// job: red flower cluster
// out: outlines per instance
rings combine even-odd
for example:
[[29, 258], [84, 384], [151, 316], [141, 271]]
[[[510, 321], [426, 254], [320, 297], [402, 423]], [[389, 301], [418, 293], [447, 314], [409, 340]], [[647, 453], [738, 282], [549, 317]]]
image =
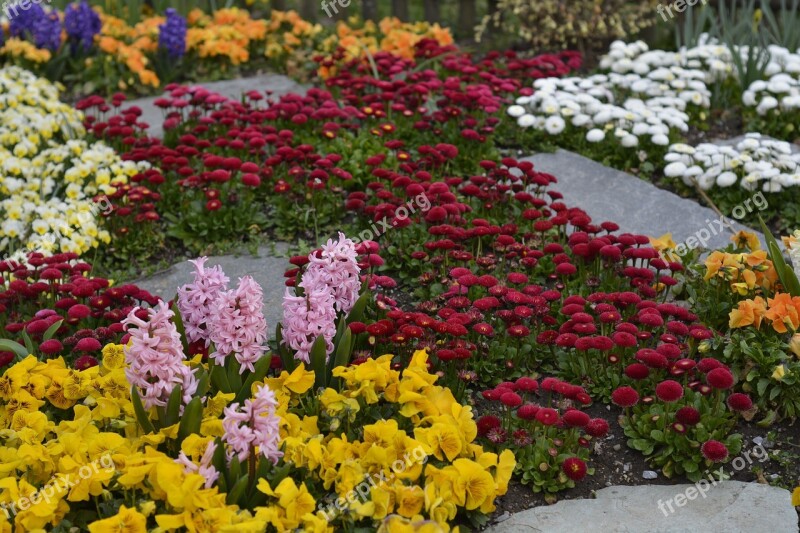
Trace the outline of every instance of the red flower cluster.
[[[91, 360], [80, 357], [86, 355], [97, 355], [104, 344], [120, 341], [124, 333], [121, 322], [133, 308], [145, 305], [155, 305], [160, 299], [133, 285], [112, 286], [108, 280], [89, 276], [92, 266], [78, 260], [77, 255], [68, 253], [45, 257], [38, 253], [30, 253], [25, 264], [0, 260], [0, 277], [6, 289], [0, 293], [0, 324], [13, 339], [24, 344], [26, 334], [44, 357], [71, 356], [79, 359], [75, 364], [79, 366], [92, 365]], [[0, 355], [0, 366], [8, 365], [14, 355], [3, 351]], [[50, 340], [44, 340], [45, 333], [60, 322]]]

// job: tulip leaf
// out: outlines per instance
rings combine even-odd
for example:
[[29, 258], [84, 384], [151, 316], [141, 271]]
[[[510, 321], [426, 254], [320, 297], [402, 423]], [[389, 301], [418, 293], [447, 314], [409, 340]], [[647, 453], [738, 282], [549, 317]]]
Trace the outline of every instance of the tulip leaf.
[[0, 350], [5, 351], [12, 352], [21, 358], [25, 358], [29, 355], [29, 351], [25, 347], [18, 343], [14, 341], [6, 339], [0, 339]]
[[55, 323], [50, 326], [45, 332], [43, 336], [43, 341], [51, 340], [63, 323], [63, 319]]
[[178, 436], [179, 442], [183, 442], [189, 435], [199, 433], [202, 420], [203, 409], [200, 397], [194, 397], [185, 407], [183, 415], [182, 415], [178, 432]]
[[766, 240], [769, 253], [771, 259], [782, 284], [787, 292], [794, 296], [800, 296], [800, 282], [797, 277], [792, 268], [787, 265], [777, 241], [761, 217], [759, 215], [759, 220]]
[[327, 344], [323, 335], [318, 336], [311, 349], [310, 354], [310, 360], [313, 371], [314, 369], [316, 381], [315, 387], [318, 388], [327, 386], [328, 377], [326, 365], [327, 363]]
[[183, 394], [182, 385], [178, 384], [174, 388], [170, 395], [167, 403], [164, 424], [165, 428], [171, 426], [177, 423], [180, 418], [180, 410]]
[[250, 374], [239, 391], [234, 401], [241, 404], [243, 401], [249, 398], [252, 392], [252, 388], [253, 384], [263, 380], [271, 365], [271, 358], [267, 355], [259, 360], [254, 366], [255, 371]]
[[131, 400], [137, 420], [138, 420], [139, 424], [145, 432], [145, 434], [155, 433], [155, 429], [142, 403], [139, 393], [135, 386], [131, 389]]

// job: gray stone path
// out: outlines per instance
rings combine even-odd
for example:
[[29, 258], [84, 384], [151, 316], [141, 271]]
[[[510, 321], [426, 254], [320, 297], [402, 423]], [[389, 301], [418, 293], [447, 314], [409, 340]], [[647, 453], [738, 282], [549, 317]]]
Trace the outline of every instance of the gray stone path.
[[[260, 284], [264, 292], [264, 313], [271, 337], [278, 323], [282, 318], [282, 303], [285, 287], [283, 274], [290, 266], [287, 255], [288, 245], [279, 242], [273, 247], [261, 247], [257, 256], [245, 254], [239, 256], [231, 255], [212, 257], [206, 262], [206, 266], [220, 265], [230, 280], [231, 288], [237, 284], [240, 277], [250, 275]], [[166, 299], [172, 299], [176, 294], [179, 287], [192, 281], [194, 268], [192, 264], [187, 261], [173, 266], [165, 271], [139, 281], [134, 282], [139, 286]]]
[[[515, 514], [508, 519], [488, 529], [489, 533], [572, 533], [581, 532], [604, 533], [753, 533], [757, 532], [790, 533], [798, 531], [798, 515], [791, 503], [791, 494], [786, 490], [759, 484], [734, 481], [727, 481], [715, 487], [710, 485], [703, 498], [694, 485], [618, 486], [605, 488], [596, 493], [596, 499], [563, 501], [551, 506], [539, 507]], [[693, 501], [679, 496], [694, 496]]]
[[[566, 204], [584, 209], [596, 223], [612, 221], [620, 225], [621, 231], [644, 234], [656, 238], [670, 231], [676, 244], [685, 243], [691, 237], [697, 238], [697, 233], [705, 230], [710, 236], [705, 247], [723, 247], [729, 244], [732, 233], [726, 229], [720, 232], [716, 221], [720, 218], [713, 210], [699, 205], [693, 200], [682, 198], [670, 192], [659, 189], [650, 183], [634, 176], [608, 167], [572, 152], [560, 150], [554, 153], [538, 154], [524, 159], [533, 161], [536, 169], [554, 175], [559, 181], [552, 187], [564, 195]], [[748, 228], [734, 222], [735, 231]], [[728, 220], [733, 218], [732, 213], [723, 213]], [[757, 207], [751, 202], [754, 212], [758, 211]]]
[[[270, 90], [275, 97], [290, 93], [304, 94], [307, 87], [296, 82], [287, 76], [271, 73], [266, 73], [254, 77], [231, 80], [226, 80], [199, 84], [210, 90], [232, 99], [240, 99], [243, 93], [256, 90], [262, 93], [266, 90]], [[149, 97], [126, 102], [126, 106], [137, 106], [141, 108], [144, 114], [139, 119], [151, 125], [148, 131], [150, 136], [161, 138], [163, 134], [162, 126], [164, 118], [163, 109], [156, 107], [153, 102], [159, 97]]]

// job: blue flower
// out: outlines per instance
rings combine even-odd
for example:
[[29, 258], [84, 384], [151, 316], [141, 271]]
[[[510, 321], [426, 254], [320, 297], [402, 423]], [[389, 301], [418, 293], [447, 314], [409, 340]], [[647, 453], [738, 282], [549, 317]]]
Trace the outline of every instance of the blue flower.
[[175, 9], [170, 8], [166, 10], [166, 22], [159, 26], [159, 48], [166, 50], [169, 57], [173, 59], [178, 59], [184, 56], [186, 49], [186, 44], [187, 22]]
[[47, 49], [53, 51], [57, 50], [61, 44], [61, 22], [58, 14], [55, 10], [48, 13], [38, 4], [33, 4], [27, 9], [19, 9], [9, 23], [9, 32], [12, 37], [22, 38], [33, 42], [37, 48]]
[[95, 35], [100, 33], [102, 24], [99, 15], [91, 8], [86, 0], [83, 0], [79, 3], [69, 4], [65, 10], [64, 23], [65, 28], [72, 45], [72, 50], [74, 54], [80, 46], [83, 51], [87, 51], [92, 47]]

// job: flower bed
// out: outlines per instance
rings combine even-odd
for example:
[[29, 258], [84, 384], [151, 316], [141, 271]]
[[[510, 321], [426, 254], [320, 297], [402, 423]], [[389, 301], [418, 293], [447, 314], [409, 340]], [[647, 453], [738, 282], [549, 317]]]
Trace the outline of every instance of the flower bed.
[[[344, 61], [383, 51], [409, 59], [413, 57], [415, 45], [422, 39], [432, 39], [444, 46], [454, 42], [450, 31], [435, 24], [419, 23], [411, 24], [388, 18], [376, 25], [372, 22], [352, 27], [340, 20], [334, 31], [304, 20], [294, 11], [272, 11], [269, 19], [253, 19], [246, 10], [235, 8], [217, 10], [210, 15], [194, 8], [185, 19], [172, 8], [157, 16], [151, 16], [132, 26], [121, 19], [109, 15], [81, 0], [70, 4], [63, 12], [34, 4], [11, 18], [6, 28], [0, 27], [0, 61], [23, 67], [58, 81], [79, 80], [72, 89], [79, 94], [124, 92], [133, 93], [150, 93], [174, 80], [226, 79], [247, 71], [255, 71], [267, 66], [300, 78], [308, 78], [317, 56], [329, 57], [341, 48], [343, 52], [337, 59]], [[329, 65], [320, 69], [319, 74], [325, 78], [338, 67]]]
[[[534, 94], [519, 96], [506, 112], [517, 124], [505, 126], [505, 136], [521, 146], [554, 145], [572, 150], [608, 165], [635, 173], [646, 179], [675, 178], [659, 182], [685, 195], [697, 196], [696, 188], [702, 189], [723, 212], [727, 213], [758, 190], [766, 194], [769, 205], [763, 215], [780, 228], [796, 226], [799, 220], [794, 209], [778, 209], [777, 205], [796, 204], [800, 166], [790, 144], [762, 138], [762, 134], [777, 136], [780, 141], [796, 140], [794, 110], [797, 106], [797, 73], [800, 68], [800, 55], [776, 46], [769, 47], [764, 71], [769, 80], [757, 80], [748, 87], [738, 87], [734, 54], [739, 53], [745, 61], [749, 50], [745, 46], [734, 52], [702, 35], [698, 45], [675, 52], [651, 50], [641, 41], [631, 43], [615, 42], [601, 61], [599, 72], [587, 77], [537, 80], [533, 84]], [[744, 131], [748, 136], [734, 148], [710, 142], [689, 146], [684, 141], [702, 135], [710, 119], [723, 113], [726, 106], [739, 106], [744, 116]], [[753, 225], [758, 221], [751, 213], [744, 221]]]

